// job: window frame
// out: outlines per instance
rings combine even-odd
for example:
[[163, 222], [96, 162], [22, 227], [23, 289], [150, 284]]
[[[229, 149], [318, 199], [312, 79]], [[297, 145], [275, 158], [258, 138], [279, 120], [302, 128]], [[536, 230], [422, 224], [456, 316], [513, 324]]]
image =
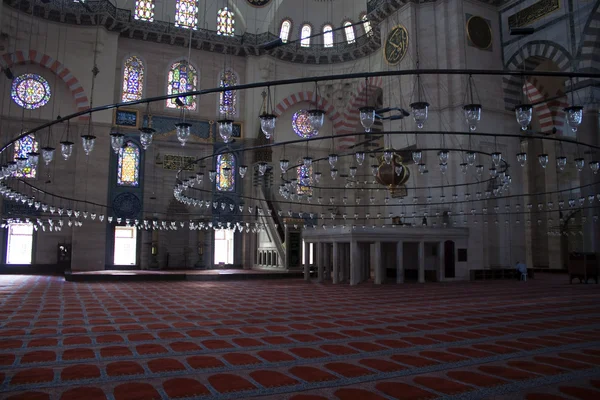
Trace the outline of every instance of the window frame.
[[[331, 23], [327, 23], [322, 26], [323, 41], [323, 47], [326, 48], [330, 48], [334, 47], [334, 40], [335, 38], [333, 30], [334, 30], [333, 25]], [[328, 36], [330, 36], [330, 41], [326, 41]], [[325, 29], [329, 28], [329, 30]]]
[[[311, 24], [309, 23], [305, 23], [301, 25], [299, 38], [300, 36], [300, 47], [305, 48], [310, 48], [311, 46], [311, 39], [313, 28]], [[308, 34], [306, 38], [304, 37], [303, 32], [305, 28], [308, 28]]]
[[[169, 75], [175, 65], [185, 63], [194, 71], [196, 78], [196, 84], [192, 90], [196, 90], [200, 85], [200, 70], [196, 68], [194, 64], [185, 59], [177, 59], [169, 63], [166, 72], [166, 91], [168, 95], [170, 82], [169, 81]], [[185, 107], [186, 111], [198, 111], [198, 96], [191, 96], [193, 103], [191, 106], [186, 105]], [[174, 104], [174, 99], [169, 99], [164, 103], [166, 110], [174, 110], [178, 111], [182, 108], [176, 105], [170, 106], [172, 100]]]
[[[291, 33], [293, 28], [293, 24], [291, 20], [292, 19], [286, 18], [285, 19], [281, 21], [280, 26], [279, 32], [279, 36], [283, 43], [285, 43], [289, 42]], [[282, 35], [283, 27], [285, 23], [289, 23], [289, 28], [288, 28], [285, 40], [282, 37]]]
[[[124, 57], [122, 65], [123, 69], [121, 76], [121, 102], [136, 101], [144, 98], [146, 87], [146, 63], [144, 59], [140, 55], [136, 54], [129, 54]], [[135, 100], [124, 99], [124, 93], [125, 95], [124, 86], [125, 74], [127, 66], [126, 64], [128, 60], [133, 57], [138, 59], [141, 65], [142, 73], [141, 91], [140, 98]]]
[[352, 44], [356, 43], [356, 32], [354, 28], [353, 23], [351, 20], [344, 20], [342, 24], [343, 29], [344, 27], [344, 32], [347, 44]]

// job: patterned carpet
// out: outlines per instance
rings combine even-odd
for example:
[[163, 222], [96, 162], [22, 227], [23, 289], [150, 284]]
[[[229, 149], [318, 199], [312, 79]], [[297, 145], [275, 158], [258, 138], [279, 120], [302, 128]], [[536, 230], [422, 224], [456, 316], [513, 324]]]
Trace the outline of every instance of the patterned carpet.
[[566, 276], [538, 276], [535, 280], [473, 283], [339, 286], [311, 284], [298, 280], [224, 282], [70, 283], [59, 277], [0, 276], [0, 397], [11, 399], [139, 399], [197, 397], [219, 399], [261, 398], [272, 399], [468, 399], [477, 398], [547, 400], [560, 399], [600, 399], [600, 285], [569, 285]]

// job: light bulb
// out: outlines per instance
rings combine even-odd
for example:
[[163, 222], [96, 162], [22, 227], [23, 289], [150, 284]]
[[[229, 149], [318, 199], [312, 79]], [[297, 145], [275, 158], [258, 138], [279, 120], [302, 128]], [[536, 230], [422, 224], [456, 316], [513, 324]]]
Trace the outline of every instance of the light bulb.
[[177, 138], [181, 144], [181, 146], [185, 146], [191, 134], [191, 124], [183, 122], [182, 122], [175, 124], [176, 128], [176, 132]]
[[583, 114], [583, 107], [579, 106], [573, 106], [564, 108], [566, 115], [566, 120], [567, 124], [573, 132], [577, 132], [578, 128], [582, 122]]
[[375, 108], [373, 107], [363, 107], [359, 109], [360, 120], [361, 124], [365, 130], [365, 132], [369, 133], [375, 121]]
[[363, 165], [365, 158], [365, 153], [361, 151], [355, 153], [355, 157], [358, 165], [361, 166]]
[[93, 149], [95, 144], [96, 136], [92, 135], [83, 135], [81, 136], [82, 140], [82, 144], [85, 154], [89, 156]]
[[538, 160], [542, 168], [546, 168], [547, 165], [549, 161], [549, 157], [548, 154], [544, 154], [546, 153], [538, 155]]
[[519, 152], [521, 153], [517, 153], [516, 157], [518, 162], [522, 168], [523, 167], [526, 165], [527, 159], [527, 153], [523, 152]]
[[410, 104], [410, 105], [413, 116], [413, 118], [416, 124], [418, 129], [422, 129], [428, 117], [428, 111], [429, 103], [425, 102], [417, 102]]
[[412, 157], [413, 161], [415, 164], [419, 164], [421, 162], [422, 158], [422, 152], [420, 151], [413, 151], [412, 153]]
[[532, 119], [532, 113], [533, 107], [528, 104], [520, 104], [515, 107], [515, 113], [516, 119], [521, 128], [522, 131], [526, 131]]
[[152, 128], [147, 127], [145, 128], [141, 128], [140, 131], [140, 142], [144, 150], [147, 150], [152, 143], [153, 139], [153, 135], [155, 134], [156, 130]]
[[60, 153], [66, 161], [67, 160], [72, 156], [70, 155], [73, 154], [73, 147], [74, 143], [64, 140], [66, 141], [60, 142]]
[[117, 155], [123, 146], [124, 142], [124, 135], [118, 132], [112, 132], [110, 135], [111, 146], [114, 153]]
[[45, 163], [45, 165], [49, 165], [53, 160], [55, 152], [55, 148], [53, 147], [45, 147], [41, 149], [41, 154], [43, 159]]
[[223, 119], [225, 120], [221, 120], [217, 121], [217, 125], [219, 134], [225, 143], [229, 143], [231, 140], [233, 133], [233, 121], [228, 119]]
[[463, 111], [465, 119], [471, 131], [475, 131], [477, 129], [477, 125], [481, 118], [481, 114], [482, 108], [480, 104], [468, 104], [463, 107]]
[[466, 158], [467, 163], [469, 166], [473, 166], [475, 164], [476, 160], [476, 153], [471, 151], [466, 153]]
[[264, 114], [260, 116], [260, 119], [261, 129], [266, 138], [269, 139], [273, 136], [276, 124], [276, 120], [277, 118], [275, 115], [271, 114]]

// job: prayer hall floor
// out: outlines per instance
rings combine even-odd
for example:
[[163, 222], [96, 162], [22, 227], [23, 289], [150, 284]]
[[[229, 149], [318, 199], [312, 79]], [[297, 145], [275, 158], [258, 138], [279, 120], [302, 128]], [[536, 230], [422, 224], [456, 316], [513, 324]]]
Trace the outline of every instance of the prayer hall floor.
[[307, 283], [300, 279], [211, 282], [129, 282], [83, 283], [67, 282], [61, 277], [0, 275], [0, 399], [138, 399], [185, 398], [242, 399], [258, 397], [265, 399], [470, 399], [481, 398], [543, 400], [566, 399], [600, 399], [600, 285], [569, 284], [566, 275], [537, 275], [535, 280], [382, 285], [363, 284], [356, 286]]

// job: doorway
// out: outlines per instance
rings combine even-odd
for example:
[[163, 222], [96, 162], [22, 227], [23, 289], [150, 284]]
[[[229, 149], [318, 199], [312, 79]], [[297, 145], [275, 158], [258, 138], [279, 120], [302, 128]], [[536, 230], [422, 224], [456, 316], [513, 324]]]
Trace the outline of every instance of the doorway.
[[7, 241], [7, 249], [6, 264], [32, 264], [33, 242], [33, 223], [14, 223], [9, 225]]
[[445, 274], [445, 278], [455, 278], [455, 245], [453, 241], [448, 240], [444, 242]]
[[214, 265], [230, 265], [234, 263], [234, 231], [229, 229], [221, 229], [215, 230], [214, 239]]
[[136, 265], [137, 255], [137, 229], [134, 227], [125, 227], [117, 226], [115, 228], [114, 243], [114, 265]]

